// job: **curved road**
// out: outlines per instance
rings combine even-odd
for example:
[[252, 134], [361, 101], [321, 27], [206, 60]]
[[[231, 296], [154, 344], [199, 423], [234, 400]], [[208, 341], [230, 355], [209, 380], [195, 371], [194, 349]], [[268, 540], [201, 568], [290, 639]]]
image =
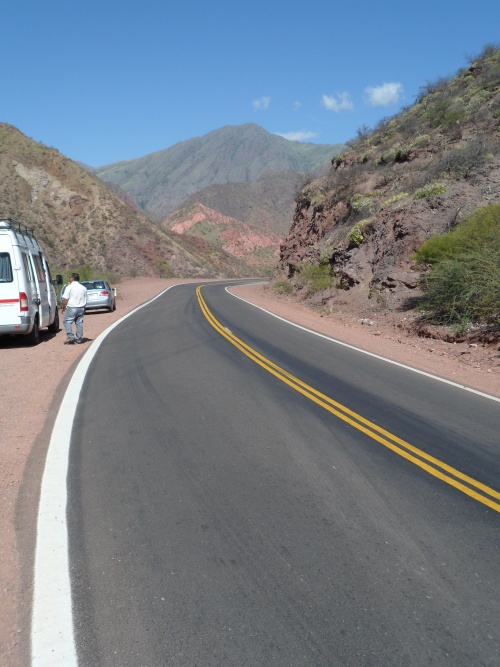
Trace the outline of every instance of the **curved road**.
[[500, 403], [362, 353], [290, 325], [226, 293], [224, 285], [210, 283], [197, 292], [194, 285], [176, 286], [124, 321], [103, 340], [83, 384], [72, 434], [68, 480], [69, 554], [75, 640], [79, 665], [284, 666], [500, 665], [500, 459], [499, 455]]

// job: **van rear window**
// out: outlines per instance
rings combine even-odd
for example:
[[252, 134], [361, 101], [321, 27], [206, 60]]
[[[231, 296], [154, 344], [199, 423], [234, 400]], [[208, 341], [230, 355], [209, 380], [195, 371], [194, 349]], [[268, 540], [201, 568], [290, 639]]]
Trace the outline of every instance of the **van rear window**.
[[40, 257], [37, 255], [33, 255], [33, 258], [37, 275], [38, 281], [40, 283], [45, 282], [45, 275]]
[[9, 253], [4, 253], [0, 252], [0, 283], [4, 283], [13, 282], [13, 275], [12, 270], [11, 259]]

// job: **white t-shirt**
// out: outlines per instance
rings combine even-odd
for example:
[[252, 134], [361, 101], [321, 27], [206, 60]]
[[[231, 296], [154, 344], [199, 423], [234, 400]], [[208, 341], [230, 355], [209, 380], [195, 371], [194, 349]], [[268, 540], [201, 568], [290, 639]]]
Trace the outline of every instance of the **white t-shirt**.
[[66, 288], [62, 296], [62, 299], [68, 299], [67, 304], [68, 308], [84, 307], [87, 302], [87, 291], [86, 287], [79, 282], [73, 280]]

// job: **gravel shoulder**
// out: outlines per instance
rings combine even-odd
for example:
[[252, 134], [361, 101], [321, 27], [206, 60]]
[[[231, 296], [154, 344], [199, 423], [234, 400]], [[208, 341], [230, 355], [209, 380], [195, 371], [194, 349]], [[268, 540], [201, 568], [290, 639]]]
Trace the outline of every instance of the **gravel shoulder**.
[[[0, 417], [0, 485], [1, 491], [0, 526], [0, 667], [11, 667], [29, 664], [29, 617], [36, 516], [40, 482], [52, 424], [65, 388], [78, 361], [99, 334], [124, 315], [172, 285], [194, 281], [188, 280], [149, 278], [123, 280], [117, 287], [117, 309], [114, 313], [98, 312], [86, 314], [84, 326], [84, 346], [64, 345], [64, 332], [54, 335], [42, 334], [42, 341], [38, 347], [29, 347], [17, 340], [0, 342], [0, 394], [2, 402]], [[278, 296], [265, 284], [231, 288], [234, 294], [286, 319], [352, 345], [468, 387], [500, 398], [500, 351], [498, 345], [488, 348], [463, 343], [452, 344], [439, 340], [422, 339], [411, 335], [394, 319], [363, 324], [361, 319], [351, 313], [319, 314], [288, 297]]]

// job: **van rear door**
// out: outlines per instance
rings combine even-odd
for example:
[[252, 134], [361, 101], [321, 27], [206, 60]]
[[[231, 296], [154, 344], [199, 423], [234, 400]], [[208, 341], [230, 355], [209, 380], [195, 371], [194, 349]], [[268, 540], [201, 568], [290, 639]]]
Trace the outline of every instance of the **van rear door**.
[[38, 253], [32, 252], [31, 255], [35, 270], [34, 274], [36, 286], [39, 317], [39, 324], [40, 328], [49, 326], [50, 320], [50, 309], [49, 284], [41, 258]]
[[45, 255], [40, 252], [40, 257], [42, 264], [46, 280], [47, 295], [50, 315], [50, 322], [47, 324], [52, 324], [55, 318], [57, 309], [58, 308], [57, 301], [57, 296], [54, 285], [52, 279], [49, 266], [46, 259]]
[[[19, 249], [23, 266], [19, 277], [19, 281], [21, 293], [26, 292], [28, 303], [28, 311], [23, 313], [25, 316], [29, 316], [30, 326], [35, 321], [35, 317], [39, 310], [39, 305], [40, 299], [35, 274], [35, 270], [31, 256], [29, 252], [22, 248]], [[41, 321], [39, 315], [39, 327], [41, 327]], [[23, 280], [22, 276], [26, 277]]]
[[11, 332], [11, 327], [15, 324], [20, 324], [20, 307], [18, 281], [18, 273], [13, 265], [13, 253], [11, 240], [7, 234], [0, 234], [0, 332]]

